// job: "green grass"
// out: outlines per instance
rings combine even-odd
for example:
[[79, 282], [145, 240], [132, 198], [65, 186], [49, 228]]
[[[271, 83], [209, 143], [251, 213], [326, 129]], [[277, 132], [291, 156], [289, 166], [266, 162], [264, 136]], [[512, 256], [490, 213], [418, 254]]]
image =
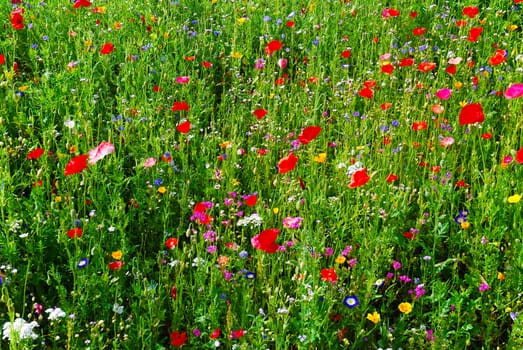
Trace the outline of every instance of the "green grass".
[[[510, 85], [523, 83], [522, 6], [514, 0], [441, 2], [395, 1], [371, 5], [368, 1], [97, 1], [88, 7], [74, 8], [74, 2], [51, 0], [44, 3], [30, 0], [16, 5], [0, 4], [4, 35], [0, 41], [0, 52], [5, 61], [0, 67], [0, 320], [4, 328], [0, 349], [163, 349], [180, 346], [191, 349], [386, 349], [520, 349], [523, 345], [520, 286], [523, 262], [521, 227], [522, 164], [521, 99], [504, 97]], [[110, 142], [115, 150], [82, 170], [65, 175], [74, 157], [88, 154], [103, 142]], [[473, 124], [462, 124], [468, 105], [480, 103], [482, 115], [472, 115]], [[25, 27], [16, 30], [9, 19], [21, 7]], [[320, 126], [321, 133], [304, 141], [305, 127]], [[299, 161], [285, 172], [282, 161], [292, 153]], [[299, 228], [286, 227], [284, 218], [302, 218]], [[275, 243], [263, 240], [269, 229], [279, 229]], [[268, 55], [267, 44], [277, 39], [283, 47]], [[365, 167], [369, 180], [352, 187]], [[435, 96], [441, 88], [453, 91], [447, 100]], [[471, 28], [483, 28], [477, 40], [469, 40]], [[99, 51], [110, 42], [115, 49], [106, 55]], [[471, 5], [480, 10], [476, 16], [464, 14]], [[373, 91], [371, 99], [361, 96], [366, 85]], [[189, 110], [173, 110], [178, 102], [186, 102]], [[433, 70], [421, 71], [422, 63], [434, 63]], [[259, 108], [268, 111], [262, 119], [253, 114]], [[395, 68], [389, 75], [381, 70], [389, 63]], [[179, 126], [188, 120], [191, 126], [188, 132]], [[24, 322], [26, 333], [14, 329]], [[41, 148], [43, 155], [28, 158]]]

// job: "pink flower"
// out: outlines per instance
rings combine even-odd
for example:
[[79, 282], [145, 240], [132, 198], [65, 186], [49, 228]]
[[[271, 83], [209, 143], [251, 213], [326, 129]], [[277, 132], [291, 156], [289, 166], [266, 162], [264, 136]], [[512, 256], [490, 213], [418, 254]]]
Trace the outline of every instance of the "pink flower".
[[298, 229], [300, 227], [301, 223], [304, 220], [300, 217], [287, 217], [283, 219], [283, 226], [286, 228], [294, 229]]
[[180, 84], [184, 84], [189, 83], [190, 79], [190, 77], [186, 76], [180, 76], [175, 79], [176, 82]]
[[484, 282], [483, 284], [482, 282], [478, 288], [479, 291], [482, 292], [489, 290], [490, 288], [488, 284]]
[[288, 64], [288, 60], [284, 58], [280, 58], [277, 62], [278, 65], [280, 69], [282, 69], [286, 68], [287, 64]]
[[448, 89], [449, 88], [445, 88], [437, 91], [436, 95], [439, 99], [446, 100], [450, 98], [452, 93], [452, 90]]
[[517, 97], [523, 96], [523, 84], [517, 84], [517, 83], [509, 86], [504, 95], [506, 97], [504, 98], [510, 99], [519, 98]]
[[443, 147], [449, 147], [453, 145], [454, 143], [454, 138], [450, 137], [445, 137], [440, 140], [440, 145]]
[[152, 157], [148, 158], [147, 158], [144, 163], [143, 166], [147, 168], [150, 167], [154, 166], [156, 163], [156, 159]]
[[89, 160], [88, 161], [89, 164], [94, 164], [107, 155], [112, 153], [116, 150], [113, 144], [105, 141], [100, 143], [97, 147], [89, 151], [88, 156]]

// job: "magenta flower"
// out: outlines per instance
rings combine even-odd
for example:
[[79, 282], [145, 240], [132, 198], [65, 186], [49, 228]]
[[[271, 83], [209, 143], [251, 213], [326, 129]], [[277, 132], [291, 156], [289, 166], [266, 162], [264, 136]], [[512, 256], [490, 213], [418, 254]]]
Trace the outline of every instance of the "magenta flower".
[[523, 96], [523, 84], [514, 83], [516, 84], [511, 84], [505, 92], [504, 94], [505, 98], [510, 99], [518, 98], [519, 97]]
[[301, 222], [304, 220], [300, 217], [287, 217], [283, 219], [283, 225], [285, 228], [296, 229], [300, 228]]
[[444, 88], [437, 91], [436, 96], [440, 99], [444, 100], [448, 100], [451, 96], [452, 92], [453, 91], [447, 88]]
[[89, 160], [88, 161], [89, 164], [94, 164], [109, 154], [114, 153], [115, 149], [114, 145], [112, 143], [103, 141], [97, 147], [89, 151], [88, 156]]
[[482, 282], [478, 288], [479, 291], [482, 292], [486, 291], [490, 289], [489, 285], [485, 282], [483, 284]]
[[190, 79], [190, 77], [186, 76], [180, 76], [175, 79], [176, 83], [182, 84], [186, 84], [189, 83]]

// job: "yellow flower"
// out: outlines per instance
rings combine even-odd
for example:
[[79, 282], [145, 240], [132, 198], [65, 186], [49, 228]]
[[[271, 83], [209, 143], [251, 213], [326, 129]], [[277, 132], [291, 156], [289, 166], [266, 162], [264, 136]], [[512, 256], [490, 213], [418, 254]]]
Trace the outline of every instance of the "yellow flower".
[[165, 32], [163, 35], [164, 39], [167, 40], [170, 36], [169, 32]]
[[237, 186], [241, 184], [240, 183], [237, 179], [232, 179], [231, 182], [233, 186]]
[[273, 214], [275, 214], [275, 215], [279, 213], [279, 209], [280, 208], [277, 207], [273, 208]]
[[371, 315], [371, 313], [368, 313], [366, 317], [367, 319], [375, 324], [377, 324], [380, 320], [380, 314], [378, 312], [374, 311]]
[[466, 221], [463, 221], [461, 224], [462, 229], [466, 230], [470, 227], [470, 223]]
[[335, 261], [335, 262], [339, 264], [343, 264], [346, 260], [346, 257], [342, 256], [338, 256]]
[[508, 27], [509, 31], [515, 31], [518, 27], [519, 26], [512, 24], [514, 25], [509, 25]]
[[409, 314], [412, 310], [412, 304], [408, 302], [402, 302], [404, 303], [400, 303], [398, 307], [399, 311], [405, 314]]
[[502, 281], [506, 278], [505, 277], [504, 273], [500, 272], [498, 272], [498, 274], [497, 279], [501, 281]]
[[231, 145], [230, 141], [225, 141], [223, 142], [218, 145], [222, 148], [227, 148]]
[[238, 18], [237, 21], [238, 24], [241, 25], [248, 19], [244, 17], [240, 17], [242, 18]]
[[231, 57], [235, 59], [241, 59], [243, 56], [243, 54], [239, 52], [235, 51], [231, 53]]
[[25, 92], [28, 88], [28, 86], [24, 85], [22, 86], [20, 86], [19, 89], [20, 91]]
[[521, 200], [522, 196], [518, 194], [515, 194], [509, 197], [508, 198], [508, 202], [512, 204], [518, 203]]
[[113, 259], [117, 260], [121, 260], [123, 254], [121, 250], [113, 251], [111, 255]]
[[55, 203], [60, 203], [62, 201], [62, 197], [60, 196], [56, 196], [55, 199]]
[[324, 163], [326, 160], [327, 154], [325, 153], [320, 153], [319, 155], [314, 157], [313, 159], [315, 162]]
[[163, 194], [167, 191], [166, 187], [162, 186], [160, 186], [157, 191], [161, 194]]
[[454, 84], [454, 86], [456, 89], [460, 89], [463, 85], [464, 84], [458, 81], [457, 80]]

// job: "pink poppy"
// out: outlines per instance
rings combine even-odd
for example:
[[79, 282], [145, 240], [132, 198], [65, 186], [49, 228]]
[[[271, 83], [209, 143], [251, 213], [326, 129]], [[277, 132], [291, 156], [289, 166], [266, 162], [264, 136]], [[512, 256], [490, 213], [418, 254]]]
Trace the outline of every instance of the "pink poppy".
[[510, 99], [518, 98], [519, 97], [523, 96], [523, 84], [515, 83], [516, 84], [511, 84], [505, 92], [504, 94], [505, 98]]
[[88, 163], [90, 164], [94, 164], [109, 154], [114, 153], [115, 149], [114, 145], [112, 143], [103, 141], [97, 147], [89, 151], [88, 156], [89, 158]]

